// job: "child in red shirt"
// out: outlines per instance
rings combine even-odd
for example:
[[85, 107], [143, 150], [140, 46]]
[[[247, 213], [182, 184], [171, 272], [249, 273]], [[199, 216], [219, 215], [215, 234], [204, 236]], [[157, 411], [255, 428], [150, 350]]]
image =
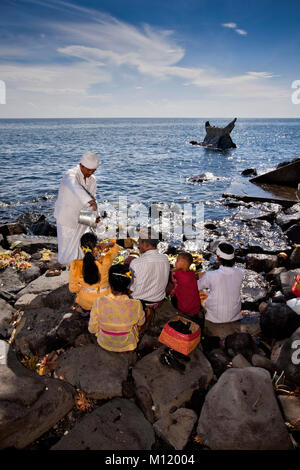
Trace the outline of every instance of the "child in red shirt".
[[173, 306], [181, 312], [188, 315], [195, 316], [195, 321], [199, 313], [201, 308], [197, 282], [197, 276], [195, 272], [190, 270], [190, 267], [193, 262], [193, 258], [191, 254], [186, 252], [183, 252], [178, 255], [175, 266], [175, 270], [171, 274], [171, 279], [174, 284], [173, 290], [170, 294]]

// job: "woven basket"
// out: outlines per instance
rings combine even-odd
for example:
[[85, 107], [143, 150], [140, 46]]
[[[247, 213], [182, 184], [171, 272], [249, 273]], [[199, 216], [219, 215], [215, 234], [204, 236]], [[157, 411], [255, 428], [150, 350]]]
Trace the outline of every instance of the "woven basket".
[[[179, 315], [177, 315], [166, 323], [158, 339], [161, 343], [187, 356], [187, 355], [193, 351], [200, 342], [201, 334], [201, 330], [198, 324]], [[177, 331], [170, 327], [169, 322], [180, 320], [186, 324], [190, 321], [191, 322], [190, 329], [193, 332], [190, 334], [184, 334]]]

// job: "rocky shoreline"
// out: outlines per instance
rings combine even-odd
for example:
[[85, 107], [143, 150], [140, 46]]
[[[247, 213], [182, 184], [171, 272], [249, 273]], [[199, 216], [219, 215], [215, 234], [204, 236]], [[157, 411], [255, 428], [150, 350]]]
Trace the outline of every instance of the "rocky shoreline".
[[[240, 333], [222, 341], [205, 339], [191, 354], [183, 373], [160, 364], [159, 356], [164, 346], [157, 341], [164, 324], [177, 312], [168, 300], [163, 303], [134, 353], [119, 354], [102, 350], [88, 331], [86, 321], [73, 309], [74, 295], [68, 291], [68, 271], [64, 270], [57, 276], [51, 276], [49, 270], [57, 268], [57, 244], [55, 227], [42, 216], [25, 215], [17, 222], [0, 224], [0, 252], [27, 253], [31, 266], [21, 269], [11, 264], [0, 270], [0, 449], [57, 450], [216, 450], [291, 450], [300, 448], [300, 365], [291, 362], [292, 343], [300, 339], [300, 317], [285, 304], [293, 295], [291, 291], [295, 275], [300, 273], [300, 203], [287, 207], [269, 203], [248, 203], [224, 198], [224, 204], [232, 208], [232, 215], [221, 220], [205, 220], [203, 269], [213, 268], [216, 262], [214, 251], [220, 239], [226, 240], [236, 247], [238, 265], [245, 267], [245, 277], [242, 288], [242, 306], [244, 317]], [[175, 254], [176, 247], [164, 247], [166, 254]], [[48, 250], [48, 259], [43, 253]]]

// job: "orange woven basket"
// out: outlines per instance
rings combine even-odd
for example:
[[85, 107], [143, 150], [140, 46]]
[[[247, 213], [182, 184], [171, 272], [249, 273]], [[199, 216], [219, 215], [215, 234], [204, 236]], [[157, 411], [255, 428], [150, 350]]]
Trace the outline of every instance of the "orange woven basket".
[[177, 331], [170, 327], [169, 322], [173, 321], [180, 320], [186, 324], [190, 321], [184, 317], [177, 315], [166, 323], [158, 339], [161, 343], [185, 355], [187, 355], [191, 352], [196, 348], [200, 341], [201, 335], [201, 330], [198, 324], [197, 324], [191, 320], [190, 330], [193, 332], [190, 334], [184, 334]]

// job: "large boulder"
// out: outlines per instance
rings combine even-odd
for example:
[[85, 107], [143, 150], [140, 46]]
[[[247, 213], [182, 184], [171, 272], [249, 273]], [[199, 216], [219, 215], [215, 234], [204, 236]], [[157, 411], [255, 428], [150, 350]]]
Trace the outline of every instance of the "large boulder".
[[18, 241], [19, 242], [18, 247], [28, 253], [32, 254], [45, 248], [50, 250], [57, 251], [57, 237], [39, 236], [21, 234], [19, 235], [13, 235], [6, 237], [10, 245]]
[[56, 444], [52, 448], [52, 450], [103, 450], [107, 451], [150, 450], [155, 442], [155, 435], [152, 426], [144, 417], [142, 413], [136, 405], [129, 400], [120, 398], [115, 398], [87, 415], [65, 436]]
[[289, 450], [293, 448], [275, 397], [269, 372], [260, 368], [250, 367], [246, 368], [229, 369], [220, 377], [218, 381], [210, 390], [207, 395], [202, 409], [197, 428], [197, 434], [210, 449], [215, 450]]
[[293, 385], [299, 387], [300, 385], [300, 326], [291, 336], [291, 337], [284, 342], [281, 348], [278, 360], [277, 359], [276, 365], [279, 370], [284, 371], [286, 381], [287, 381]]
[[291, 268], [300, 268], [300, 245], [298, 246], [296, 246], [292, 252], [289, 260]]
[[122, 397], [122, 383], [127, 380], [129, 366], [134, 362], [134, 353], [121, 354], [104, 350], [98, 344], [89, 344], [85, 346], [72, 349], [59, 356], [57, 372], [58, 376], [63, 376], [65, 380], [76, 387], [84, 391], [89, 398], [98, 399], [110, 399], [116, 397]]
[[38, 375], [34, 372], [27, 369], [18, 361], [15, 354], [5, 341], [0, 340], [0, 449], [12, 448], [23, 449], [53, 427], [57, 422], [67, 414], [74, 405], [74, 390], [70, 385], [58, 380]]
[[206, 389], [211, 381], [213, 376], [213, 371], [208, 361], [200, 349], [196, 348], [190, 355], [190, 361], [185, 364], [185, 371], [181, 372], [160, 363], [160, 356], [165, 349], [162, 347], [152, 353], [148, 354], [136, 363], [132, 371], [132, 374], [137, 392], [141, 389], [145, 392], [143, 396], [147, 401], [145, 404], [145, 409], [152, 404], [153, 415], [156, 420], [169, 413], [172, 408], [179, 408], [189, 401], [194, 390], [201, 388]]
[[296, 224], [300, 222], [300, 212], [296, 212], [288, 215], [284, 214], [279, 214], [276, 218], [276, 223], [284, 230], [288, 229], [291, 226]]
[[260, 325], [263, 336], [269, 339], [274, 339], [278, 340], [290, 337], [293, 332], [300, 326], [300, 316], [295, 312], [285, 303], [268, 303], [267, 307], [262, 311], [260, 319]]
[[83, 333], [87, 333], [87, 321], [81, 318], [79, 313], [74, 310], [63, 309], [59, 310], [44, 307], [25, 310], [20, 323], [17, 334], [15, 333], [13, 345], [16, 351], [24, 355], [33, 355], [42, 356], [56, 349], [73, 345], [77, 337]]
[[285, 233], [286, 236], [290, 242], [291, 243], [296, 244], [300, 244], [300, 223], [297, 223], [288, 228]]

